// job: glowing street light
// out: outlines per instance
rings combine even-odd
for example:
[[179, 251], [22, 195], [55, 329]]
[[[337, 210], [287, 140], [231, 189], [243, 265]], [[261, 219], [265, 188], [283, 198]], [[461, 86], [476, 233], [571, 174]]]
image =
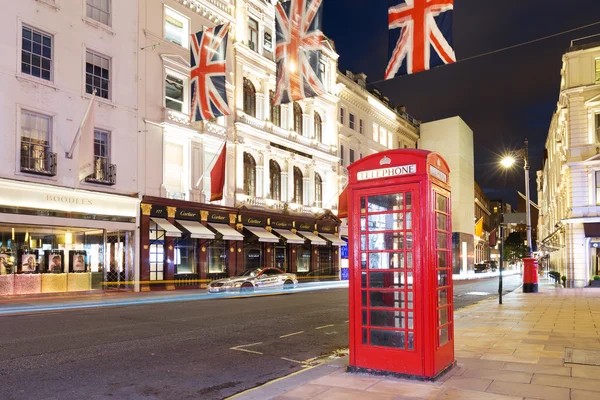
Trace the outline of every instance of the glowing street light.
[[511, 156], [507, 156], [500, 161], [500, 164], [505, 168], [509, 168], [517, 161]]

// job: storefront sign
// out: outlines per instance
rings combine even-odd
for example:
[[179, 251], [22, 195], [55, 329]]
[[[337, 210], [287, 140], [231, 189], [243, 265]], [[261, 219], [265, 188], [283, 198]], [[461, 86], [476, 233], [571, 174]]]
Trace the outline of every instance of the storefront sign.
[[214, 222], [228, 224], [229, 220], [228, 214], [224, 213], [216, 212], [209, 212], [208, 219], [209, 222]]
[[318, 227], [318, 231], [320, 232], [327, 233], [334, 233], [335, 231], [335, 225], [320, 225], [319, 223]]
[[27, 208], [88, 214], [133, 217], [137, 216], [139, 208], [139, 198], [133, 197], [64, 188], [55, 186], [28, 182], [21, 182], [10, 180], [0, 179], [0, 205], [11, 207]]
[[416, 173], [416, 164], [407, 165], [394, 167], [371, 170], [358, 172], [357, 177], [358, 181], [368, 180], [382, 178], [387, 178], [396, 176], [407, 175]]
[[200, 216], [199, 215], [199, 210], [189, 209], [182, 209], [178, 208], [175, 217], [176, 219], [189, 220], [199, 221]]
[[270, 226], [276, 229], [291, 229], [292, 227], [292, 223], [291, 221], [287, 221], [271, 220], [271, 222]]
[[312, 232], [314, 229], [314, 224], [312, 223], [300, 222], [302, 223], [296, 223], [296, 228], [297, 230], [308, 231]]
[[266, 226], [266, 219], [263, 217], [259, 217], [243, 215], [244, 216], [241, 216], [242, 223], [243, 225], [252, 226], [259, 226], [263, 227]]
[[149, 214], [153, 217], [156, 217], [167, 218], [168, 214], [165, 206], [161, 206], [153, 205], [151, 210], [151, 214]]
[[430, 175], [441, 181], [445, 183], [447, 183], [447, 175], [443, 172], [431, 165], [430, 166]]

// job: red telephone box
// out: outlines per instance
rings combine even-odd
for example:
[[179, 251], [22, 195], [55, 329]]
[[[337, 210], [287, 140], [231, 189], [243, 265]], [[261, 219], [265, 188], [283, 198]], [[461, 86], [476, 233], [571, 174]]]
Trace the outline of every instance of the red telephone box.
[[349, 284], [350, 339], [350, 371], [382, 372], [433, 380], [454, 365], [451, 207], [448, 165], [439, 154], [425, 150], [405, 149], [387, 151], [366, 157], [349, 166], [348, 202], [350, 279]]

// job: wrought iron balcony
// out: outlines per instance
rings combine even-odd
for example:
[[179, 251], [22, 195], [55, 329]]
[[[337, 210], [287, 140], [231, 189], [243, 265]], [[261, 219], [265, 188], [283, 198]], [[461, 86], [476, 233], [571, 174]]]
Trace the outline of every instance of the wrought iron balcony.
[[108, 163], [107, 159], [101, 158], [95, 158], [95, 166], [94, 173], [85, 178], [85, 182], [94, 183], [108, 185], [116, 185], [116, 165]]
[[56, 176], [57, 158], [57, 154], [49, 151], [49, 148], [44, 145], [25, 142], [21, 142], [21, 153], [20, 168], [21, 172], [50, 176]]

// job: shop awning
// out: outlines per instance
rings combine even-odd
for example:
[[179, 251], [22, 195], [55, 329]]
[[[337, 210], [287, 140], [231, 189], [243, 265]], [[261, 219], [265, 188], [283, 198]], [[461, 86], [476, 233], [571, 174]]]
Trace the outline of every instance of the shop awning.
[[287, 243], [292, 244], [304, 244], [305, 240], [305, 239], [299, 236], [288, 230], [282, 229], [273, 229], [274, 231], [285, 239]]
[[182, 232], [168, 221], [164, 218], [160, 218], [152, 217], [151, 220], [156, 223], [159, 227], [161, 229], [165, 231], [165, 236], [168, 237], [181, 237]]
[[347, 244], [347, 243], [338, 237], [332, 234], [328, 233], [320, 233], [319, 235], [332, 243], [332, 245], [337, 246], [343, 246]]
[[266, 230], [265, 228], [259, 227], [244, 227], [253, 234], [258, 237], [259, 241], [260, 242], [273, 243], [277, 243], [279, 242], [279, 238]]
[[215, 234], [199, 222], [195, 221], [181, 220], [176, 220], [184, 229], [190, 233], [190, 238], [201, 239], [215, 239]]
[[318, 236], [313, 234], [313, 233], [302, 231], [298, 231], [298, 234], [303, 237], [309, 240], [310, 240], [312, 245], [327, 245], [327, 243], [325, 240]]
[[224, 224], [214, 223], [209, 223], [209, 227], [210, 226], [223, 236], [222, 240], [231, 240], [242, 241], [245, 237], [240, 233], [228, 225]]

